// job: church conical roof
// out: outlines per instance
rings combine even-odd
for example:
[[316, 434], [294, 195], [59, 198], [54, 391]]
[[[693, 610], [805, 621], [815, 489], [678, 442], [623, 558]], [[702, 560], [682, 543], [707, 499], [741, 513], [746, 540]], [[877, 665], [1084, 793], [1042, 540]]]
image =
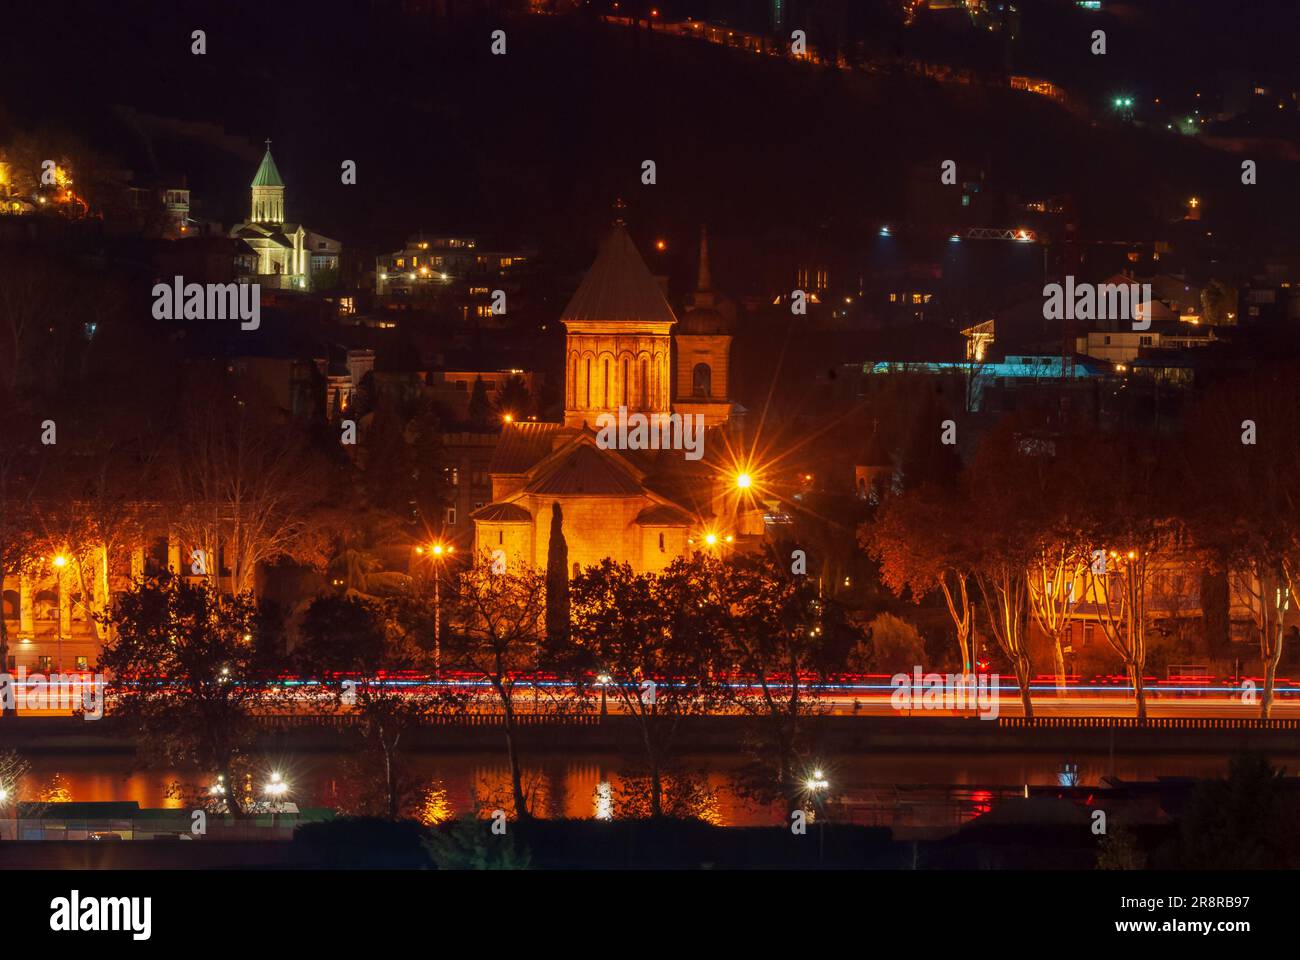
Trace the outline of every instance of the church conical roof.
[[597, 257], [562, 314], [561, 321], [632, 321], [676, 322], [676, 318], [660, 287], [637, 250], [625, 228], [621, 224], [613, 227], [602, 243]]
[[268, 147], [255, 176], [251, 184], [252, 187], [283, 187], [284, 183], [281, 177]]

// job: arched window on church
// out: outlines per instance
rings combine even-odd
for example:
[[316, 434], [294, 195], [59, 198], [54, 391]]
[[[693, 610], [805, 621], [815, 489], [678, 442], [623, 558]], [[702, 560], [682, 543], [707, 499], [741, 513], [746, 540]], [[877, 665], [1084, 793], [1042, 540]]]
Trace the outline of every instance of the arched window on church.
[[647, 360], [641, 360], [640, 377], [641, 394], [640, 401], [642, 410], [648, 410], [650, 405], [649, 400], [650, 395], [649, 390], [649, 369]]
[[610, 364], [608, 359], [603, 360], [603, 395], [602, 406], [607, 409], [610, 404], [610, 391], [609, 387], [610, 369]]
[[625, 357], [622, 364], [622, 404], [626, 406], [629, 399], [629, 360]]
[[692, 394], [696, 397], [711, 397], [711, 367], [705, 363], [699, 363], [694, 366], [692, 374]]
[[589, 409], [591, 406], [591, 359], [587, 358], [585, 362], [585, 386], [584, 397], [585, 395], [584, 407]]
[[567, 387], [570, 407], [576, 407], [578, 370], [578, 358], [575, 352], [571, 359], [571, 373]]

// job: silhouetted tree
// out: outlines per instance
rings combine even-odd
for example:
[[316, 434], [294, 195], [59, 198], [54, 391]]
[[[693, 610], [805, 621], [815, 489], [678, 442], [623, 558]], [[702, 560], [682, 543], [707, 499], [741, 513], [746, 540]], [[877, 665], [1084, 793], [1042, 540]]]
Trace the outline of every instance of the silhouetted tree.
[[101, 665], [112, 677], [113, 716], [136, 730], [138, 748], [147, 761], [198, 769], [221, 778], [229, 811], [237, 817], [245, 815], [245, 801], [240, 786], [251, 772], [251, 749], [254, 739], [253, 712], [266, 701], [265, 663], [260, 662], [253, 634], [257, 626], [257, 607], [249, 595], [222, 595], [205, 582], [192, 583], [167, 571], [138, 583], [133, 590], [119, 596], [110, 615], [115, 634], [102, 650]]
[[674, 758], [675, 736], [684, 717], [709, 713], [724, 699], [717, 669], [726, 612], [720, 595], [710, 588], [716, 562], [697, 554], [689, 559], [678, 558], [659, 575], [635, 573], [629, 565], [607, 559], [581, 572], [571, 583], [573, 602], [573, 641], [588, 665], [619, 706], [636, 721], [645, 751], [650, 816], [659, 817], [665, 814], [664, 784]]
[[546, 629], [547, 641], [554, 648], [562, 648], [568, 641], [570, 614], [569, 579], [567, 543], [562, 530], [562, 511], [558, 501], [552, 503], [552, 522], [549, 536], [546, 575]]
[[360, 719], [366, 743], [374, 748], [382, 765], [386, 814], [394, 820], [402, 814], [407, 782], [402, 775], [400, 747], [408, 732], [436, 716], [453, 714], [461, 709], [465, 699], [452, 688], [434, 681], [433, 657], [418, 643], [419, 630], [409, 630], [413, 618], [400, 616], [390, 618], [382, 606], [356, 596], [319, 596], [307, 610], [301, 630], [306, 643], [296, 652], [298, 661], [331, 691], [339, 708], [355, 713]]
[[472, 426], [480, 430], [488, 428], [492, 423], [492, 407], [489, 401], [485, 382], [480, 377], [476, 377], [473, 386], [468, 405], [468, 418]]
[[512, 374], [504, 380], [497, 392], [496, 411], [501, 418], [508, 415], [517, 421], [522, 421], [535, 412], [533, 399], [523, 378], [517, 374]]
[[816, 587], [807, 577], [790, 575], [787, 568], [761, 556], [737, 555], [722, 562], [699, 558], [700, 584], [718, 595], [723, 613], [720, 660], [737, 671], [744, 682], [722, 686], [721, 693], [754, 721], [751, 754], [761, 778], [755, 782], [761, 796], [765, 783], [792, 801], [806, 779], [804, 734], [807, 719], [819, 711], [819, 704], [811, 689], [826, 662], [824, 653], [828, 640]]

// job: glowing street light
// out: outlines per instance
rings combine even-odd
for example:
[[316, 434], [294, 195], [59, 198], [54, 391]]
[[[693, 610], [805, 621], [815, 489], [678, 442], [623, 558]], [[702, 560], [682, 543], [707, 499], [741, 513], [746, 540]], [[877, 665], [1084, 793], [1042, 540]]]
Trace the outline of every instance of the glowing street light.
[[[804, 785], [814, 807], [814, 815], [821, 808], [830, 785], [822, 769], [816, 767], [805, 780]], [[819, 862], [824, 862], [824, 818], [818, 817], [818, 830]]]
[[57, 579], [59, 602], [56, 641], [56, 652], [57, 670], [62, 673], [62, 658], [61, 654], [63, 623], [64, 587], [62, 573], [68, 562], [68, 558], [61, 553], [52, 558], [52, 563], [58, 572]]
[[752, 478], [750, 474], [745, 472], [741, 472], [736, 476], [735, 481], [736, 487], [743, 490], [751, 488], [752, 483]]
[[278, 799], [284, 796], [288, 790], [288, 785], [282, 778], [279, 771], [271, 772], [270, 780], [264, 787], [264, 791], [267, 796]]
[[716, 545], [718, 539], [716, 534], [712, 532], [708, 532], [705, 537], [705, 541], [707, 545], [712, 546]]
[[[435, 671], [440, 670], [441, 652], [440, 640], [441, 636], [440, 570], [440, 565], [446, 555], [454, 554], [454, 546], [440, 542], [435, 542], [429, 545], [428, 553], [434, 560], [435, 625], [434, 648]], [[424, 547], [418, 545], [416, 549], [417, 554], [424, 555], [426, 551]]]
[[596, 677], [597, 683], [601, 690], [601, 717], [607, 716], [607, 687], [612, 681], [612, 677], [608, 674], [602, 673]]

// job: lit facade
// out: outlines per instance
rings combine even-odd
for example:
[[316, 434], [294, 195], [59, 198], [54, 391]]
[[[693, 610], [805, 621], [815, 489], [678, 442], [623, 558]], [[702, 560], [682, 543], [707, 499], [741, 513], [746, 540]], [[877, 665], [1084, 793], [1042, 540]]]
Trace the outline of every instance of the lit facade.
[[338, 270], [342, 245], [337, 241], [309, 230], [302, 223], [285, 221], [285, 186], [271, 153], [268, 139], [266, 152], [250, 186], [250, 214], [248, 220], [234, 225], [228, 235], [243, 241], [256, 253], [256, 281], [266, 287], [306, 290], [312, 288], [312, 277]]
[[[596, 260], [561, 316], [566, 329], [566, 379], [563, 423], [506, 423], [490, 467], [492, 501], [473, 513], [476, 551], [505, 554], [506, 560], [544, 568], [546, 563], [554, 503], [560, 504], [571, 571], [611, 558], [641, 571], [655, 571], [698, 549], [727, 549], [743, 531], [723, 492], [733, 478], [717, 461], [720, 431], [728, 428], [726, 389], [730, 335], [706, 315], [685, 337], [673, 333], [679, 321], [620, 222], [605, 239]], [[705, 453], [701, 461], [686, 461], [682, 449], [644, 450], [602, 448], [596, 434], [602, 414], [616, 417], [621, 405], [632, 414], [706, 416]], [[705, 392], [697, 395], [689, 377], [702, 363], [710, 370], [699, 382]], [[701, 310], [710, 303], [711, 290], [700, 291], [691, 305]]]

